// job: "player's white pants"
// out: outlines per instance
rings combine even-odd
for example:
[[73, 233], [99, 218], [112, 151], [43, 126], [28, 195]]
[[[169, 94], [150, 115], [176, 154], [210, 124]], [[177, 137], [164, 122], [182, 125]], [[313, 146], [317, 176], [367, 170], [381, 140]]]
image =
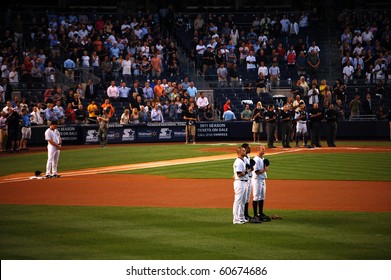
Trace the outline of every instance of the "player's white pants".
[[253, 201], [256, 201], [265, 200], [266, 192], [266, 179], [258, 178], [253, 178]]
[[60, 150], [56, 148], [56, 147], [52, 145], [48, 145], [48, 158], [46, 168], [46, 175], [53, 175], [57, 174], [57, 168], [60, 154]]
[[250, 200], [252, 185], [252, 181], [250, 176], [249, 179], [247, 182], [244, 192], [244, 203], [248, 203]]
[[303, 134], [307, 133], [307, 124], [304, 122], [299, 122], [301, 121], [297, 122], [296, 128], [296, 132], [299, 134], [300, 133], [301, 135], [305, 135]]
[[234, 180], [234, 193], [233, 214], [233, 223], [243, 221], [245, 220], [244, 213], [244, 198], [246, 185], [248, 184], [247, 182], [238, 180]]

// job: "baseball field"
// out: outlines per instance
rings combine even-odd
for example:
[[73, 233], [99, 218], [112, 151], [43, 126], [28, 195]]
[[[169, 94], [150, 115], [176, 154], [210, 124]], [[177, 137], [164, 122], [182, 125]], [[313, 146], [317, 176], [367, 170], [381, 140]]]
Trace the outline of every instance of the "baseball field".
[[[261, 260], [389, 260], [391, 256], [391, 145], [389, 141], [340, 141], [337, 148], [303, 148], [283, 149], [280, 145], [275, 149], [266, 149], [266, 156], [271, 162], [268, 174], [265, 214], [280, 215], [283, 219], [258, 224], [232, 225], [233, 186], [232, 165], [236, 157], [235, 150], [242, 143], [202, 143], [195, 145], [179, 143], [112, 145], [106, 148], [91, 146], [63, 146], [58, 167], [62, 178], [50, 179], [28, 179], [37, 170], [44, 171], [47, 157], [46, 147], [36, 147], [20, 154], [0, 154], [0, 259], [5, 260], [33, 259], [52, 260], [131, 260]], [[252, 150], [251, 157], [255, 156], [255, 143], [250, 143]]]

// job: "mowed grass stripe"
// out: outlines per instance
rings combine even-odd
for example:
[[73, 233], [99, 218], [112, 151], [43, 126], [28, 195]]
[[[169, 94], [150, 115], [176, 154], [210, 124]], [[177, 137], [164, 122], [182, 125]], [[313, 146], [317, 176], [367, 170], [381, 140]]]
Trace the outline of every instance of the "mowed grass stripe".
[[[391, 153], [350, 153], [333, 153], [328, 154], [312, 153], [295, 153], [272, 155], [265, 155], [271, 162], [270, 168], [268, 172], [268, 177], [272, 179], [309, 180], [347, 180], [370, 181], [391, 181], [391, 174], [388, 167], [391, 166]], [[205, 163], [188, 164], [184, 166], [165, 167], [141, 170], [125, 171], [120, 173], [142, 174], [144, 173], [154, 175], [166, 176], [170, 178], [232, 178], [232, 168], [234, 158], [231, 160], [213, 161]]]
[[230, 209], [187, 209], [104, 207], [21, 206], [20, 206], [2, 206], [0, 208], [2, 214], [0, 218], [2, 226], [0, 230], [0, 258], [5, 259], [389, 259], [391, 251], [391, 213], [363, 213], [267, 210], [271, 213], [279, 213], [284, 219], [261, 224], [232, 225], [232, 214]]

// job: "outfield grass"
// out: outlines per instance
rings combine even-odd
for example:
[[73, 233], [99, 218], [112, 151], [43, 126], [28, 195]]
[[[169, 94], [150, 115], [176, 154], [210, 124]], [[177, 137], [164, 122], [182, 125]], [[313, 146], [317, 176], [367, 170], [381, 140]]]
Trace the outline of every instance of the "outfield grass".
[[389, 259], [391, 255], [391, 213], [370, 213], [295, 211], [274, 211], [285, 218], [262, 224], [233, 225], [231, 209], [184, 209], [162, 208], [87, 207], [37, 206], [11, 206], [1, 205], [0, 254], [1, 259], [155, 259], [199, 260], [206, 259], [269, 259], [273, 260], [290, 259], [302, 260], [327, 259]]

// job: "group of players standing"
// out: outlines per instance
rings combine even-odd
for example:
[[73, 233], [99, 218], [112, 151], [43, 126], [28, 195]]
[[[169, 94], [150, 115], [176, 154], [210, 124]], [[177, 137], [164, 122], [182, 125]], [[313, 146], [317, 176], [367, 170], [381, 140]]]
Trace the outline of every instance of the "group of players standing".
[[[333, 104], [324, 110], [320, 108], [318, 103], [313, 103], [308, 111], [303, 100], [297, 100], [292, 104], [286, 103], [283, 107], [277, 110], [273, 104], [268, 105], [267, 108], [262, 107], [262, 103], [259, 101], [253, 111], [253, 125], [252, 130], [254, 138], [254, 142], [260, 142], [260, 133], [263, 132], [263, 122], [265, 124], [268, 146], [268, 148], [275, 148], [274, 143], [278, 138], [278, 132], [280, 133], [281, 141], [283, 148], [291, 148], [290, 142], [295, 141], [296, 147], [300, 147], [298, 142], [303, 141], [303, 147], [321, 147], [320, 140], [320, 135], [322, 127], [322, 120], [326, 119], [326, 131], [327, 143], [329, 147], [336, 147], [335, 142], [337, 127], [337, 118], [338, 114]], [[308, 146], [308, 142], [309, 136], [311, 141]]]
[[[248, 155], [251, 151], [250, 144], [245, 143], [237, 148], [237, 157], [233, 165], [234, 191], [235, 194], [233, 206], [233, 224], [243, 224], [248, 222], [255, 223], [262, 223], [262, 221], [269, 221], [272, 219], [263, 213], [264, 202], [266, 194], [266, 185], [267, 171], [269, 167], [269, 161], [263, 158], [265, 151], [265, 147], [259, 144], [256, 148], [256, 155], [252, 160]], [[249, 212], [249, 204], [251, 195], [251, 191], [253, 195], [252, 207], [253, 205], [253, 217], [250, 217]]]

